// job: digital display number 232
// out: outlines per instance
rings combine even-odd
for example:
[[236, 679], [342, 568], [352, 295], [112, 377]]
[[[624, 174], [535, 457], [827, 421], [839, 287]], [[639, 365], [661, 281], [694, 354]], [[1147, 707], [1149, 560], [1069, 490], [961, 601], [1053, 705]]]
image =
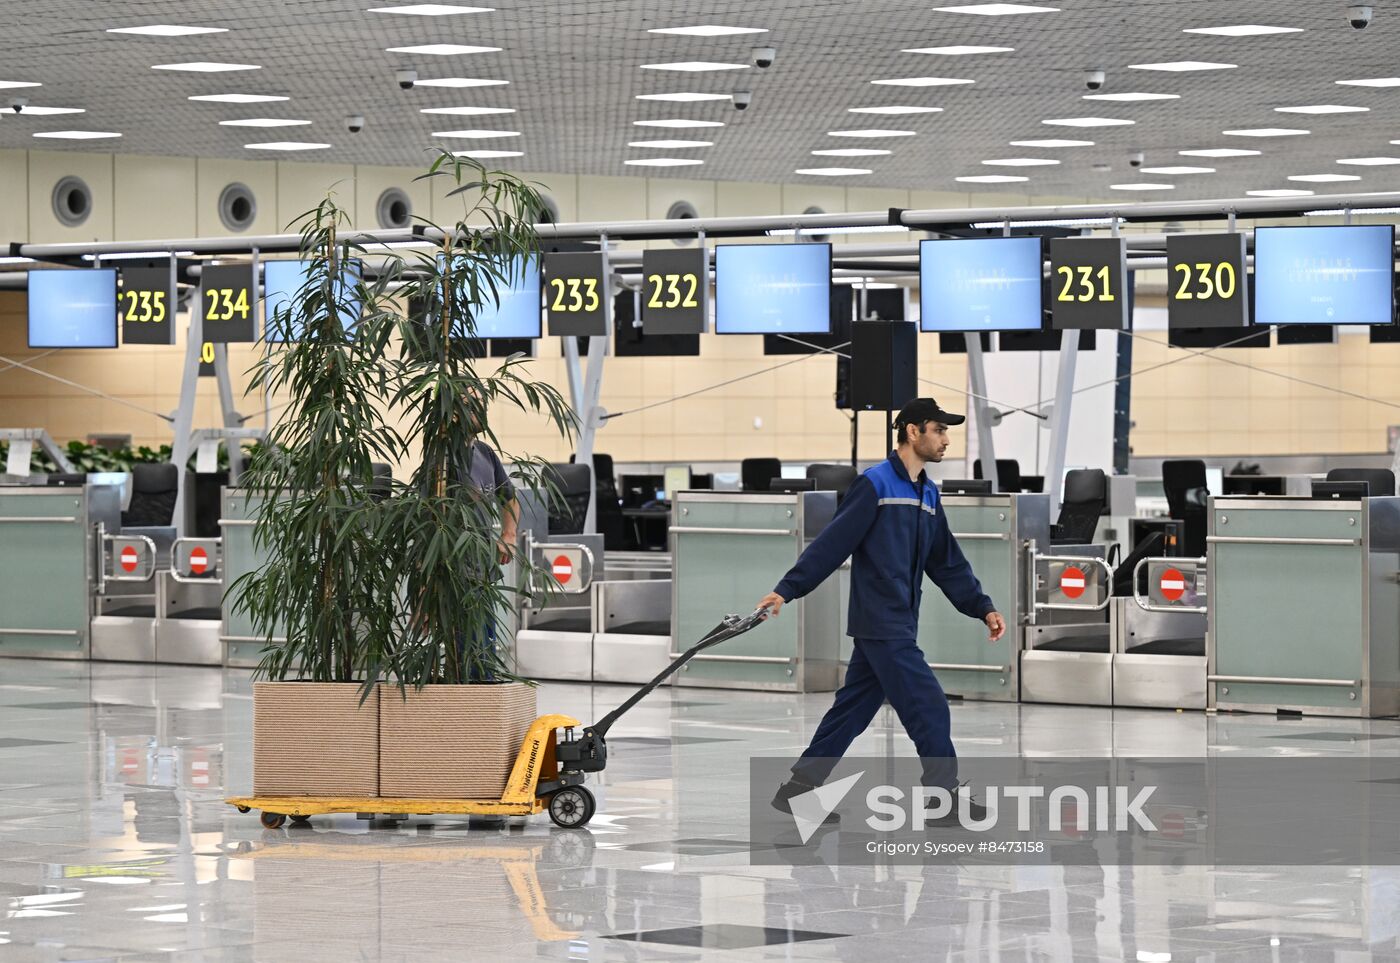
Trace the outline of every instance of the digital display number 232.
[[700, 306], [697, 297], [699, 280], [696, 274], [666, 274], [650, 274], [645, 279], [651, 293], [645, 307], [670, 309], [679, 308], [695, 308]]

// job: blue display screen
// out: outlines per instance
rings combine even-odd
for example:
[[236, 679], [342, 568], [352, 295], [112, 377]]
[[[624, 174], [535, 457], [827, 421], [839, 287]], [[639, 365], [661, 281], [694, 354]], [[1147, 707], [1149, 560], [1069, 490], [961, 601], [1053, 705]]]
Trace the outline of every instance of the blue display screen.
[[1028, 331], [1042, 329], [1042, 240], [1036, 236], [942, 240], [920, 241], [920, 280], [921, 330], [928, 332]]
[[721, 334], [830, 334], [831, 244], [801, 243], [777, 245], [719, 245], [715, 249], [716, 305], [716, 333]]
[[1306, 324], [1390, 324], [1393, 320], [1394, 227], [1390, 225], [1360, 226], [1290, 227], [1260, 227], [1255, 231], [1255, 273], [1256, 285], [1254, 322], [1267, 325]]
[[117, 271], [113, 269], [57, 270], [33, 270], [28, 273], [28, 347], [37, 348], [117, 348]]
[[509, 287], [497, 287], [499, 304], [493, 303], [489, 290], [484, 292], [485, 303], [475, 314], [475, 329], [469, 336], [482, 339], [539, 338], [542, 333], [542, 313], [540, 269], [538, 258], [531, 258], [523, 264], [523, 270], [512, 279]]
[[[301, 339], [303, 332], [303, 320], [294, 313], [285, 321], [279, 322], [276, 318], [278, 312], [290, 309], [297, 294], [308, 282], [307, 274], [314, 262], [303, 260], [270, 260], [263, 263], [264, 309], [264, 335], [266, 341], [275, 343]], [[346, 331], [353, 331], [363, 310], [356, 287], [361, 277], [360, 261], [352, 260], [345, 263], [342, 269], [340, 287], [336, 294], [337, 300], [345, 304], [350, 317], [341, 319]]]

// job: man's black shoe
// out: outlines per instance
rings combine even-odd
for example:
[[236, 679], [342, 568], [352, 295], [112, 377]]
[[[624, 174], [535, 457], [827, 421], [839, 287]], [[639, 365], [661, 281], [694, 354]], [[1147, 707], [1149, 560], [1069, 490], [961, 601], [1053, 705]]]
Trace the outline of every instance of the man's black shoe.
[[[952, 808], [950, 812], [941, 817], [927, 821], [927, 825], [938, 826], [953, 826], [960, 825], [962, 818], [975, 823], [985, 819], [987, 812], [986, 807], [973, 798], [969, 793], [965, 799], [960, 787], [950, 791], [952, 796]], [[927, 808], [931, 808], [932, 799], [928, 798], [925, 803]]]
[[[801, 782], [794, 778], [784, 783], [780, 786], [771, 803], [776, 810], [791, 815], [790, 801], [792, 798], [814, 790], [817, 787]], [[834, 825], [840, 822], [840, 814], [832, 810], [823, 820], [823, 825]]]

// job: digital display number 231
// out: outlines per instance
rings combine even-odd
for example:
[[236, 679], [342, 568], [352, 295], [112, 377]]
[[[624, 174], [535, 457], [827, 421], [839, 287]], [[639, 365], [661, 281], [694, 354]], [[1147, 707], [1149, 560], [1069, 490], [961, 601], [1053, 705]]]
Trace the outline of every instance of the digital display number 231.
[[1061, 264], [1056, 270], [1057, 275], [1063, 279], [1063, 285], [1057, 296], [1057, 301], [1100, 302], [1110, 302], [1117, 301], [1111, 287], [1111, 272], [1107, 265], [1101, 267], [1096, 270], [1090, 266], [1073, 267]]

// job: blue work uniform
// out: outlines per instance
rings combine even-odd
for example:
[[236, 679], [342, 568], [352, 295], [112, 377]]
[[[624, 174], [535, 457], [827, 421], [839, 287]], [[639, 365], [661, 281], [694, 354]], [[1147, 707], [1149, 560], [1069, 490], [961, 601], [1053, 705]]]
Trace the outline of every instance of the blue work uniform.
[[792, 771], [803, 782], [820, 786], [850, 745], [868, 726], [884, 701], [888, 699], [924, 761], [924, 782], [949, 788], [956, 784], [956, 755], [951, 739], [948, 701], [916, 640], [923, 574], [929, 577], [960, 612], [979, 621], [995, 609], [963, 555], [942, 512], [937, 487], [922, 470], [914, 481], [895, 451], [883, 463], [866, 471], [852, 484], [831, 521], [773, 590], [787, 602], [804, 596], [821, 584], [849, 556], [851, 565], [847, 632], [855, 641], [845, 680], [807, 749]]

